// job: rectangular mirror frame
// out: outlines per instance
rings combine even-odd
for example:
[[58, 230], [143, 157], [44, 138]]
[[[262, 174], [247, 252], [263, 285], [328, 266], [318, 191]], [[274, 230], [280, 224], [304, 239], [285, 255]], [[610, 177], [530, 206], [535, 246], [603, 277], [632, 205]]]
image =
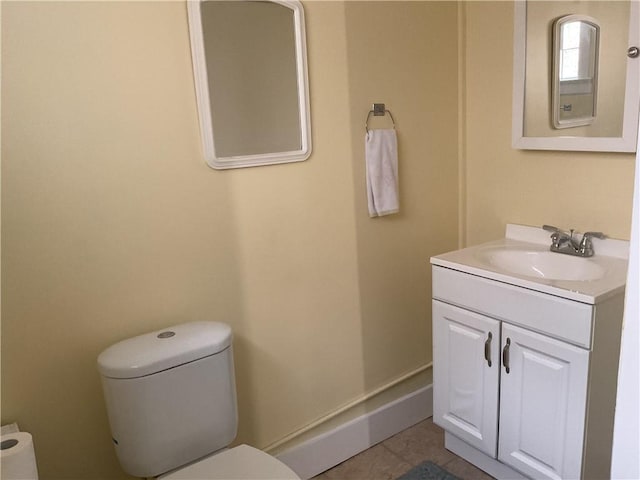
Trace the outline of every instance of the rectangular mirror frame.
[[[527, 4], [526, 0], [515, 1], [514, 8], [514, 65], [513, 88], [512, 127], [512, 147], [518, 149], [572, 151], [631, 152], [635, 152], [637, 147], [638, 124], [640, 105], [640, 58], [631, 59], [627, 58], [626, 82], [623, 122], [623, 131], [621, 137], [583, 137], [573, 136], [545, 137], [530, 137], [524, 136], [524, 115], [526, 72], [526, 56]], [[640, 46], [640, 2], [631, 0], [630, 5], [629, 46]]]
[[297, 79], [300, 121], [301, 146], [299, 150], [284, 152], [275, 152], [227, 157], [217, 157], [215, 148], [206, 60], [204, 48], [201, 9], [201, 3], [206, 0], [188, 0], [187, 5], [192, 58], [196, 96], [201, 136], [204, 156], [207, 164], [214, 169], [226, 169], [304, 161], [311, 155], [311, 129], [306, 44], [305, 21], [302, 4], [297, 0], [268, 0], [272, 2], [285, 6], [293, 11], [295, 34], [295, 42]]

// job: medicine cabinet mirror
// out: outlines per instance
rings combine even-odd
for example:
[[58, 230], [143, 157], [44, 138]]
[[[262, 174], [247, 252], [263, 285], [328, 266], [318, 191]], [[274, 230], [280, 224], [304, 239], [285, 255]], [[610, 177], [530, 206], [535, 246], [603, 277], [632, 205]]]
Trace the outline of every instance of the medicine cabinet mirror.
[[296, 0], [189, 0], [187, 5], [196, 94], [203, 151], [207, 164], [216, 170], [300, 161], [307, 159], [311, 152], [311, 134], [304, 15], [301, 3]]
[[520, 1], [514, 3], [514, 38], [513, 147], [523, 149], [626, 152], [636, 151], [640, 102], [640, 60], [636, 52], [640, 42], [640, 1], [583, 0], [569, 1], [559, 0], [554, 2]]

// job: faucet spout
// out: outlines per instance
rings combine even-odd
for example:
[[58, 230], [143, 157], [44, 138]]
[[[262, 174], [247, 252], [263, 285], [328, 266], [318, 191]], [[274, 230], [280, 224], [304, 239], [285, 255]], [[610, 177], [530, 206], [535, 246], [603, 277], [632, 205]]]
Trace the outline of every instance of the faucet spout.
[[557, 232], [557, 238], [554, 239], [552, 234], [552, 242], [551, 251], [555, 251], [559, 253], [577, 254], [579, 248], [579, 244], [574, 240], [573, 235], [574, 231], [575, 230], [571, 229], [569, 234], [562, 232]]

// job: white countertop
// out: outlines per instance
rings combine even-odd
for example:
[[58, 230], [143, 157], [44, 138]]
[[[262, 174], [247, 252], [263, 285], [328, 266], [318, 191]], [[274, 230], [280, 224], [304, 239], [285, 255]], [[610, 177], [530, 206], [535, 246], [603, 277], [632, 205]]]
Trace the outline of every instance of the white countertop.
[[524, 249], [532, 251], [548, 251], [551, 243], [550, 234], [540, 228], [508, 224], [505, 238], [431, 257], [431, 265], [448, 268], [497, 281], [589, 304], [595, 304], [624, 291], [627, 273], [629, 242], [615, 239], [593, 240], [595, 254], [587, 260], [599, 264], [605, 271], [603, 278], [586, 281], [562, 280], [549, 279], [515, 274], [501, 269], [484, 261], [481, 252], [502, 247], [512, 249]]

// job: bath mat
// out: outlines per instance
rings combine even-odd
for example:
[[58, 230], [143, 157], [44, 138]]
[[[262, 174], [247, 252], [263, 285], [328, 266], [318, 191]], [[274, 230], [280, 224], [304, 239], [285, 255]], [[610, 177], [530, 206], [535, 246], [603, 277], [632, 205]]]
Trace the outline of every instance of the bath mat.
[[459, 478], [443, 469], [443, 468], [429, 461], [426, 461], [412, 469], [398, 478], [397, 480], [460, 480]]

